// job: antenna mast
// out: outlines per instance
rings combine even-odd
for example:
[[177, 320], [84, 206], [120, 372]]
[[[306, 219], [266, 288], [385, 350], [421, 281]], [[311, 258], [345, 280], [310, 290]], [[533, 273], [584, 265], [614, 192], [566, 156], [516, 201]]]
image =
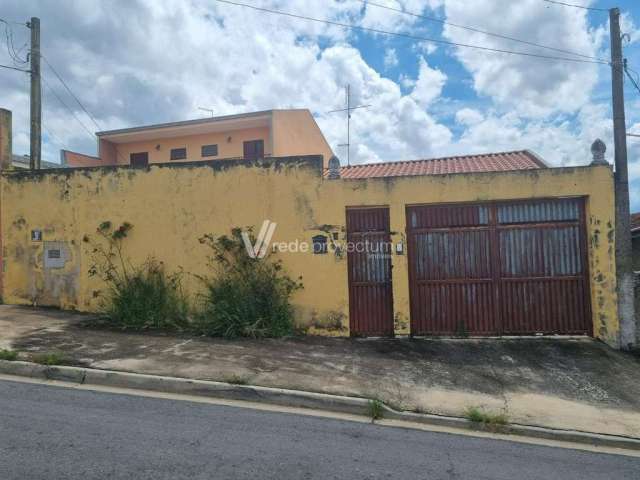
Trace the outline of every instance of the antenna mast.
[[333, 110], [326, 113], [346, 112], [347, 118], [347, 142], [343, 144], [339, 144], [338, 146], [347, 148], [347, 165], [350, 165], [350, 124], [351, 112], [356, 109], [367, 108], [372, 105], [360, 105], [352, 107], [350, 97], [350, 86], [348, 83], [345, 88], [346, 99], [345, 100], [346, 108]]

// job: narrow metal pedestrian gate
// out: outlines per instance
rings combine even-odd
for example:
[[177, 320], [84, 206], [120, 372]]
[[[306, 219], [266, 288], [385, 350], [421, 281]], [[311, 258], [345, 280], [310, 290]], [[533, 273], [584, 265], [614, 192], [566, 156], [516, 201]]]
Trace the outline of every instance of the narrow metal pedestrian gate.
[[412, 335], [482, 335], [554, 333], [561, 334], [592, 334], [587, 273], [584, 203], [582, 198], [570, 198], [515, 202], [410, 206], [406, 208], [410, 286], [411, 330]]
[[349, 293], [350, 332], [352, 336], [392, 336], [394, 331], [393, 310], [390, 231], [389, 210], [385, 207], [373, 208], [347, 208], [346, 215], [347, 237], [347, 254]]

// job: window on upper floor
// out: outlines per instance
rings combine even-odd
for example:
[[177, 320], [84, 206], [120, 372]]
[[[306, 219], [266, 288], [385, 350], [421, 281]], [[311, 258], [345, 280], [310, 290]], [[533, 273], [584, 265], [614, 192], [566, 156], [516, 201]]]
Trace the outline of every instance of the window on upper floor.
[[148, 166], [148, 152], [141, 152], [137, 153], [131, 153], [130, 156], [130, 165], [134, 167], [144, 167]]
[[246, 159], [255, 159], [264, 157], [264, 140], [252, 140], [250, 141], [245, 141], [243, 144], [243, 157]]
[[218, 146], [219, 145], [216, 144], [212, 145], [203, 145], [201, 148], [201, 156], [203, 157], [207, 157], [218, 156]]
[[187, 157], [187, 152], [186, 148], [174, 148], [176, 149], [171, 149], [170, 154], [170, 160], [177, 160], [186, 159]]

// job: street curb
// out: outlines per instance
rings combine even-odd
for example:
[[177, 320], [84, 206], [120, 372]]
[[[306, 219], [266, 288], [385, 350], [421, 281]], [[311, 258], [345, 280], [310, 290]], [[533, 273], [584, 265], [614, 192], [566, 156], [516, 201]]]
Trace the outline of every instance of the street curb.
[[[363, 416], [368, 416], [369, 399], [276, 388], [232, 384], [221, 382], [198, 380], [96, 369], [67, 366], [47, 366], [28, 362], [0, 360], [0, 374], [47, 380], [53, 380], [81, 384], [142, 390], [223, 399], [265, 403], [280, 406], [321, 410]], [[513, 435], [596, 446], [640, 450], [640, 439], [612, 435], [598, 434], [569, 430], [563, 430], [517, 424], [486, 426], [458, 417], [445, 416], [398, 411], [383, 404], [383, 418], [427, 425]]]

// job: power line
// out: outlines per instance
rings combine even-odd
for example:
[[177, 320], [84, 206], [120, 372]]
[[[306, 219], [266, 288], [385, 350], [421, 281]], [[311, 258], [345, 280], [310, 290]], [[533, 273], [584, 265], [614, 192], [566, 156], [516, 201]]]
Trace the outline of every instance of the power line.
[[0, 64], [0, 68], [4, 68], [14, 70], [23, 72], [28, 73], [30, 73], [30, 70], [23, 69], [11, 66]]
[[50, 63], [45, 56], [41, 55], [41, 57], [65, 88], [68, 92], [92, 121], [98, 130], [102, 130], [102, 129], [94, 117], [84, 106], [77, 96], [72, 92], [70, 88], [61, 76]]
[[579, 57], [607, 62], [607, 61], [600, 58], [554, 47], [524, 40], [509, 36], [488, 31], [473, 27], [457, 24], [434, 17], [418, 14], [402, 9], [380, 4], [366, 0], [357, 0], [366, 5], [371, 5], [380, 8], [404, 14], [429, 21], [435, 22], [446, 25], [498, 38], [504, 39], [523, 44], [536, 47], [550, 50]]
[[6, 41], [7, 51], [9, 56], [12, 60], [16, 66], [23, 65], [29, 62], [27, 59], [23, 60], [23, 59], [19, 57], [19, 52], [23, 50], [26, 46], [26, 43], [22, 46], [18, 52], [16, 52], [13, 40], [13, 30], [10, 23], [6, 20], [0, 19], [0, 23], [4, 23], [4, 28]]
[[630, 69], [627, 64], [627, 60], [625, 59], [624, 58], [623, 65], [624, 71], [634, 86], [638, 91], [640, 94], [640, 87], [637, 81], [633, 77], [629, 71]]
[[403, 33], [391, 32], [379, 29], [321, 19], [270, 9], [228, 0], [214, 0], [218, 2], [252, 9], [257, 11], [320, 23], [336, 26], [349, 29], [405, 38], [413, 40], [430, 42], [452, 46], [471, 48], [473, 49], [513, 55], [518, 55], [542, 59], [566, 61], [579, 63], [608, 64], [608, 62], [597, 60], [591, 60], [538, 54], [534, 53], [509, 50], [454, 42], [438, 39], [424, 37]]
[[74, 110], [69, 107], [56, 92], [52, 88], [45, 79], [46, 78], [42, 77], [42, 81], [45, 86], [56, 98], [72, 115], [88, 134], [92, 139], [95, 139], [95, 135], [85, 125], [76, 114]]
[[[91, 120], [98, 130], [102, 130], [102, 128], [94, 117], [85, 107], [78, 97], [73, 92], [68, 85], [47, 59], [45, 56], [41, 55], [41, 57], [65, 88], [67, 91], [74, 99], [85, 113]], [[53, 90], [49, 87], [50, 90], [73, 115], [76, 119], [91, 136], [92, 139], [95, 139], [95, 133], [91, 132], [78, 118], [73, 110], [68, 107]], [[123, 156], [115, 149], [116, 155], [125, 163], [127, 163]]]
[[[70, 107], [64, 101], [47, 82], [44, 77], [41, 77], [42, 81], [45, 86], [56, 98], [66, 110], [70, 112], [75, 119], [83, 128], [85, 130], [92, 140], [96, 140], [96, 135], [88, 128], [76, 114], [76, 112]], [[72, 96], [73, 96], [83, 109], [96, 125], [100, 129], [95, 120], [83, 106], [77, 98], [67, 87], [67, 89]], [[125, 164], [126, 162], [122, 156], [116, 149], [116, 154]], [[63, 80], [59, 77], [58, 77], [63, 84], [65, 85]], [[49, 63], [47, 62], [48, 65], [53, 69]], [[60, 143], [59, 146], [63, 146]]]
[[542, 1], [553, 4], [558, 5], [575, 8], [593, 11], [608, 12], [608, 9], [599, 8], [583, 6], [581, 5], [572, 4], [554, 0], [542, 0]]
[[9, 24], [18, 25], [27, 27], [27, 24], [24, 22], [20, 22], [7, 20], [2, 18], [0, 18], [0, 22], [2, 23]]
[[53, 133], [50, 129], [49, 130], [44, 122], [43, 123], [43, 128], [52, 141], [53, 144], [56, 145], [62, 149], [64, 149], [64, 145], [60, 139], [55, 135]]

